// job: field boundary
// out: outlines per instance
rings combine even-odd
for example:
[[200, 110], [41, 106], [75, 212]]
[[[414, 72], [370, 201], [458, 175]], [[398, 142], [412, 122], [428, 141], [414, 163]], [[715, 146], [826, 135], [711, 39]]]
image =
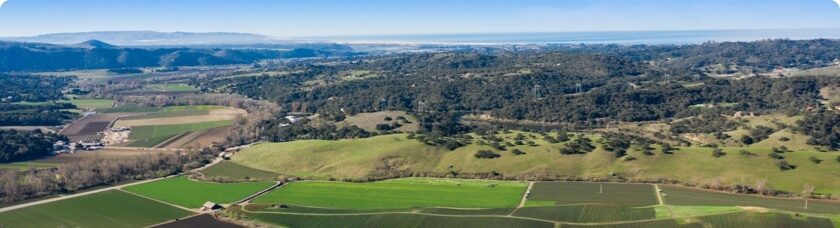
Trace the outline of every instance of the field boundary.
[[[479, 218], [511, 218], [528, 220], [552, 223], [556, 226], [561, 225], [618, 225], [670, 220], [695, 218], [699, 216], [684, 216], [676, 217], [672, 216], [668, 218], [658, 218], [638, 220], [626, 221], [602, 222], [596, 222], [580, 223], [555, 221], [543, 219], [517, 216], [503, 215], [452, 215], [428, 213], [413, 211], [394, 211], [372, 212], [346, 213], [316, 213], [294, 212], [266, 211], [253, 211], [249, 210], [245, 207], [241, 207], [241, 210], [248, 213], [261, 214], [281, 214], [292, 215], [315, 216], [354, 216], [377, 215], [400, 214], [409, 214], [430, 216], [443, 217]], [[711, 216], [742, 213], [746, 211], [728, 211], [726, 212], [721, 212], [701, 215], [704, 216]], [[811, 217], [816, 217], [829, 219], [833, 218], [823, 215], [819, 215], [805, 214]], [[796, 214], [794, 212], [774, 210], [775, 213], [790, 214]]]
[[524, 207], [527, 201], [528, 196], [529, 196], [532, 189], [535, 184], [535, 182], [533, 181], [529, 181], [528, 187], [527, 187], [525, 192], [524, 192], [520, 202], [515, 209], [511, 211], [508, 215], [509, 216], [513, 216], [519, 209]]
[[665, 205], [665, 203], [661, 193], [662, 191], [660, 189], [658, 184], [653, 184], [655, 193], [658, 201], [658, 205]]
[[177, 205], [163, 201], [149, 197], [138, 194], [132, 192], [126, 191], [122, 189], [116, 189], [119, 191], [125, 192], [129, 194], [144, 198], [150, 200], [154, 201], [168, 205], [181, 209], [196, 213], [201, 213], [196, 209], [192, 209]]
[[375, 215], [402, 214], [410, 214], [431, 216], [444, 217], [453, 217], [476, 218], [486, 218], [490, 217], [495, 218], [512, 218], [521, 219], [551, 223], [556, 225], [561, 224], [560, 222], [542, 219], [515, 216], [497, 215], [453, 215], [437, 214], [417, 212], [412, 211], [394, 212], [370, 212], [348, 213], [337, 213], [333, 214], [319, 213], [286, 212], [258, 211], [252, 211], [248, 210], [244, 207], [240, 208], [246, 212], [250, 213], [261, 214], [279, 214], [296, 215], [319, 216], [352, 216]]
[[237, 205], [237, 204], [249, 202], [255, 198], [256, 198], [262, 195], [278, 188], [282, 187], [285, 183], [281, 181], [277, 181], [274, 185], [270, 187], [253, 194], [241, 200], [231, 203], [231, 205]]
[[184, 132], [186, 133], [181, 133], [171, 137], [151, 147], [152, 148], [168, 148], [167, 145], [182, 138], [188, 135], [193, 132]]

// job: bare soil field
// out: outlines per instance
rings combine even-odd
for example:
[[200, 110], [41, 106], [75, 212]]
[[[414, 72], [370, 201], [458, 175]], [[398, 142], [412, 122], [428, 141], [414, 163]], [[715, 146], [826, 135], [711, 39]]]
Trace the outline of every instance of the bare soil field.
[[221, 142], [232, 128], [233, 127], [220, 127], [222, 128], [217, 128], [199, 131], [180, 135], [175, 137], [160, 144], [155, 147], [159, 148], [200, 148], [207, 147], [216, 142]]
[[111, 113], [107, 114], [94, 114], [83, 117], [75, 121], [58, 133], [67, 136], [72, 141], [76, 141], [83, 140], [87, 141], [92, 140], [97, 140], [102, 137], [99, 133], [104, 131], [110, 127], [111, 123], [120, 118], [135, 115], [137, 114], [123, 113]]
[[222, 221], [215, 219], [212, 215], [208, 214], [203, 214], [201, 215], [193, 216], [188, 218], [182, 219], [178, 219], [175, 221], [158, 225], [151, 227], [158, 228], [183, 228], [192, 227], [215, 228], [235, 228], [244, 227], [235, 224]]

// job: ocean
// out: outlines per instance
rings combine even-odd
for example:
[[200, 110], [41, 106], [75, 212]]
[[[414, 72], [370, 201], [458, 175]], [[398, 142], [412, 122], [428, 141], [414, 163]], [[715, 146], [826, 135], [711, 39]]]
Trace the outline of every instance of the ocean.
[[307, 39], [353, 44], [489, 44], [623, 44], [695, 44], [712, 41], [718, 42], [731, 41], [752, 41], [768, 39], [791, 39], [795, 40], [824, 38], [829, 39], [840, 39], [840, 29], [785, 29], [783, 30], [709, 30], [687, 31], [635, 31], [613, 32], [559, 32], [537, 33], [502, 33], [466, 34], [400, 35], [313, 37]]

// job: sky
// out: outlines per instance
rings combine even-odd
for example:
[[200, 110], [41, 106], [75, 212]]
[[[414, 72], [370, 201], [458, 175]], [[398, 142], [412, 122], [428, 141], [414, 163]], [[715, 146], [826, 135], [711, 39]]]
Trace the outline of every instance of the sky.
[[715, 30], [724, 29], [743, 29], [840, 28], [840, 0], [480, 0], [211, 0], [8, 0], [0, 8], [0, 36], [26, 36], [51, 33], [96, 31], [147, 30], [167, 32], [238, 32], [262, 34], [280, 38], [335, 36], [408, 34], [438, 34], [603, 31]]

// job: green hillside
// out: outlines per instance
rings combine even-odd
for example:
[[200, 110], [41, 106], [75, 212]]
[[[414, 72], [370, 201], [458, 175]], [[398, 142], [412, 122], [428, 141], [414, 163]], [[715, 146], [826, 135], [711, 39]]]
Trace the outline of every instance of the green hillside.
[[[840, 162], [835, 162], [837, 154], [811, 151], [785, 152], [786, 161], [796, 166], [794, 170], [782, 171], [777, 166], [778, 160], [769, 157], [772, 148], [758, 146], [744, 148], [740, 147], [722, 148], [728, 155], [716, 158], [712, 154], [713, 148], [697, 147], [680, 148], [669, 155], [663, 154], [656, 148], [654, 155], [645, 155], [633, 147], [625, 158], [616, 158], [613, 153], [605, 151], [596, 143], [597, 148], [591, 153], [583, 155], [564, 155], [558, 152], [566, 143], [550, 144], [534, 133], [536, 139], [528, 137], [527, 141], [534, 141], [535, 146], [524, 145], [508, 147], [507, 151], [497, 151], [488, 146], [481, 146], [476, 143], [451, 151], [438, 147], [429, 146], [415, 140], [406, 139], [406, 135], [388, 135], [362, 139], [333, 141], [307, 140], [282, 143], [266, 143], [254, 146], [239, 153], [231, 159], [236, 163], [261, 170], [309, 178], [360, 178], [372, 173], [387, 170], [445, 173], [483, 173], [496, 172], [509, 176], [535, 177], [542, 176], [552, 176], [600, 178], [613, 174], [629, 179], [644, 180], [670, 179], [693, 184], [736, 184], [744, 181], [749, 185], [765, 177], [772, 188], [799, 194], [805, 184], [815, 184], [817, 193], [840, 193], [840, 167]], [[493, 150], [502, 156], [495, 159], [481, 159], [474, 157], [477, 150]], [[515, 133], [499, 135], [510, 142]], [[519, 149], [527, 154], [513, 155], [512, 149]], [[746, 150], [755, 155], [745, 156], [740, 154], [740, 150]], [[823, 160], [818, 164], [811, 161], [811, 156]], [[599, 135], [586, 135], [596, 142]], [[637, 160], [627, 161], [626, 157], [633, 157]]]

